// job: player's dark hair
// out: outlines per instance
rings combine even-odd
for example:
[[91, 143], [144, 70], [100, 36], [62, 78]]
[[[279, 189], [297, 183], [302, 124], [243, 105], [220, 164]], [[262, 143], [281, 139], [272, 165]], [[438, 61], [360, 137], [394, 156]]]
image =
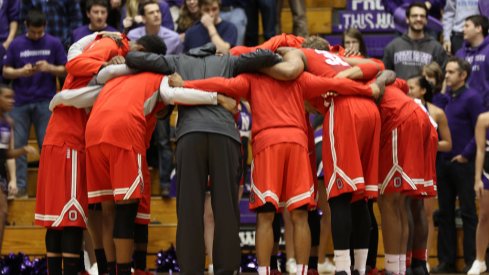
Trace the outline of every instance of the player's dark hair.
[[136, 43], [142, 46], [143, 46], [145, 52], [149, 52], [158, 54], [165, 55], [167, 50], [166, 44], [164, 42], [159, 36], [155, 35], [145, 35], [137, 40]]
[[12, 90], [12, 88], [11, 88], [5, 84], [1, 83], [0, 84], [0, 94], [1, 94], [6, 90]]

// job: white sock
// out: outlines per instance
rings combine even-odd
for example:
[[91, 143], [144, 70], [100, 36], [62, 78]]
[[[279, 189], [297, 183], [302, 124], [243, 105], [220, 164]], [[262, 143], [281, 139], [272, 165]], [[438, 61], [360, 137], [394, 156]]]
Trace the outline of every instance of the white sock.
[[259, 266], [258, 269], [258, 274], [261, 275], [269, 275], [270, 273], [270, 267], [268, 266]]
[[308, 265], [298, 264], [297, 265], [297, 270], [296, 274], [299, 275], [307, 275], [308, 267]]
[[406, 254], [402, 254], [400, 255], [399, 256], [399, 271], [401, 275], [407, 274], [406, 273]]
[[400, 266], [399, 262], [400, 260], [400, 256], [397, 254], [385, 254], [385, 270], [391, 272], [395, 274], [399, 274], [400, 272], [399, 268]]
[[334, 259], [336, 270], [334, 271], [339, 272], [344, 271], [349, 275], [351, 275], [351, 267], [350, 250], [348, 249], [346, 250], [334, 250]]
[[365, 275], [366, 269], [366, 264], [368, 253], [368, 249], [354, 249], [354, 262], [355, 262], [354, 266], [354, 270], [356, 270], [358, 271], [360, 275]]

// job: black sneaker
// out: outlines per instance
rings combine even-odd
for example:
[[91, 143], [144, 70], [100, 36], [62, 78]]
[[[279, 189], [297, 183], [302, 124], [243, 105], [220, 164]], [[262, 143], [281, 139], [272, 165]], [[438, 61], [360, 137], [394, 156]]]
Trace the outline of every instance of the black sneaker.
[[431, 271], [431, 273], [436, 273], [434, 274], [441, 273], [456, 273], [456, 270], [454, 266], [447, 263], [443, 263], [443, 262], [438, 265], [439, 266], [434, 267]]

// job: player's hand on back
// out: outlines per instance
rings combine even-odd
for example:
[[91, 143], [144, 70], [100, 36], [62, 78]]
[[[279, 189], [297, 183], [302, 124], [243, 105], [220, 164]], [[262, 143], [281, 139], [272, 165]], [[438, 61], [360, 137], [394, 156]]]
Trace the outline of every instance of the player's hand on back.
[[114, 56], [108, 63], [107, 61], [107, 65], [121, 64], [125, 64], [125, 60], [124, 56]]
[[178, 73], [173, 73], [175, 74], [170, 75], [169, 80], [169, 85], [172, 87], [182, 87], [184, 86], [184, 82], [182, 78]]
[[217, 98], [219, 106], [220, 105], [230, 112], [234, 114], [235, 114], [239, 111], [238, 106], [238, 102], [233, 98], [220, 94], [218, 94]]

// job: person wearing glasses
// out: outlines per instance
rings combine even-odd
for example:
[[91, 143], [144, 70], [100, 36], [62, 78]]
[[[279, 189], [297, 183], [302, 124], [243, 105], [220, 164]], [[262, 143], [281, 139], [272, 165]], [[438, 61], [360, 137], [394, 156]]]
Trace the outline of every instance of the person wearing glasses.
[[435, 61], [443, 68], [446, 62], [447, 56], [441, 44], [433, 38], [425, 33], [425, 28], [427, 24], [427, 16], [428, 10], [424, 3], [412, 3], [406, 11], [406, 19], [408, 23], [408, 31], [401, 36], [394, 39], [385, 49], [383, 61], [386, 69], [394, 70], [398, 78], [406, 79], [413, 75], [417, 74], [421, 71], [423, 66]]

